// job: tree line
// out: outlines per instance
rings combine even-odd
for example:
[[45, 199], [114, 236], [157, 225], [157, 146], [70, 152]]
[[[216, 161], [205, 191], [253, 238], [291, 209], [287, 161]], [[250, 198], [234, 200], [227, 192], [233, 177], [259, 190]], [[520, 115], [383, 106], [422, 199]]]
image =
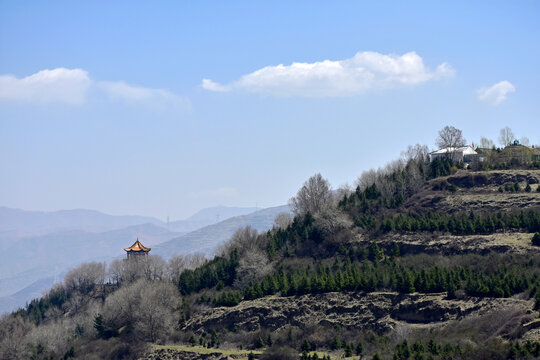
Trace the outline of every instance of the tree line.
[[532, 233], [540, 231], [540, 212], [531, 210], [517, 213], [506, 213], [498, 212], [494, 214], [484, 214], [480, 215], [473, 212], [454, 214], [442, 214], [435, 212], [429, 212], [421, 214], [415, 213], [402, 214], [380, 218], [376, 220], [372, 218], [358, 218], [355, 222], [359, 227], [371, 230], [379, 230], [383, 232], [411, 232], [421, 231], [428, 232], [434, 232], [438, 231], [458, 235], [490, 234], [499, 231], [513, 230], [516, 231], [523, 230], [527, 232]]
[[[453, 298], [460, 289], [468, 295], [482, 297], [508, 297], [528, 290], [533, 297], [540, 285], [540, 280], [537, 275], [527, 275], [522, 272], [502, 268], [493, 272], [481, 271], [468, 267], [441, 268], [437, 266], [421, 269], [409, 269], [392, 260], [352, 262], [345, 260], [344, 264], [338, 268], [319, 265], [312, 267], [285, 270], [281, 268], [273, 274], [265, 277], [260, 281], [251, 284], [244, 289], [224, 291], [214, 298], [202, 295], [198, 300], [199, 303], [208, 303], [218, 306], [233, 306], [244, 300], [251, 300], [279, 293], [283, 296], [290, 296], [331, 292], [352, 291], [363, 291], [367, 292], [389, 290], [401, 293], [434, 293], [447, 292], [449, 297]], [[375, 248], [372, 257], [378, 257]]]

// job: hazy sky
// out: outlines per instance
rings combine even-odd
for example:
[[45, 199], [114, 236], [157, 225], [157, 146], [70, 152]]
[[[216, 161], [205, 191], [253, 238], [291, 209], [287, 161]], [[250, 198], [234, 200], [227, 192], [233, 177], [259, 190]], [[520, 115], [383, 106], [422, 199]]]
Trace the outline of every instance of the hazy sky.
[[482, 135], [497, 141], [499, 129], [509, 125], [518, 137], [527, 136], [532, 143], [540, 144], [540, 2], [532, 1], [495, 1], [355, 2], [157, 1], [153, 2], [117, 1], [0, 1], [0, 205], [35, 210], [90, 208], [113, 214], [139, 214], [179, 220], [204, 207], [219, 205], [267, 207], [284, 204], [310, 175], [320, 171], [335, 187], [354, 182], [361, 172], [396, 158], [410, 144], [421, 143], [433, 148], [438, 129], [450, 124], [463, 130], [467, 140], [477, 142]]

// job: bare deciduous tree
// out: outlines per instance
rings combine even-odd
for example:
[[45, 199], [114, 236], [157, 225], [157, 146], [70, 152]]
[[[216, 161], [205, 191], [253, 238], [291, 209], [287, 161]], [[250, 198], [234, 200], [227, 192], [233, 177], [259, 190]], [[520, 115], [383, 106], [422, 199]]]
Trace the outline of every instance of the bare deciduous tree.
[[105, 263], [92, 262], [90, 263], [84, 263], [67, 273], [64, 279], [65, 286], [70, 291], [77, 290], [84, 294], [85, 294], [92, 290], [98, 285], [103, 285], [105, 280]]
[[319, 212], [315, 216], [315, 221], [316, 225], [323, 234], [325, 238], [335, 243], [337, 238], [336, 236], [339, 232], [348, 228], [352, 226], [352, 222], [349, 218], [348, 215], [339, 210], [337, 207], [326, 207], [325, 209]]
[[132, 331], [134, 337], [153, 342], [162, 337], [171, 328], [171, 324], [175, 322], [174, 309], [176, 308], [179, 297], [176, 287], [171, 283], [150, 281], [141, 279], [131, 284], [124, 286], [108, 297], [105, 302], [102, 312], [103, 320], [107, 327], [117, 330], [124, 327]]
[[333, 193], [333, 202], [334, 206], [337, 206], [342, 199], [346, 196], [350, 196], [354, 191], [353, 187], [350, 184], [346, 183], [342, 185]]
[[175, 286], [169, 282], [161, 282], [159, 283], [149, 283], [141, 289], [141, 293], [136, 322], [136, 328], [140, 331], [143, 338], [152, 342], [156, 341], [164, 338], [175, 322], [173, 314], [173, 310], [176, 306], [178, 301], [178, 292]]
[[28, 334], [27, 338], [28, 342], [35, 345], [40, 344], [45, 347], [48, 351], [51, 351], [57, 354], [64, 354], [69, 349], [73, 342], [73, 334], [75, 334], [75, 323], [69, 318], [43, 324], [35, 328]]
[[361, 191], [363, 191], [370, 186], [375, 183], [376, 183], [379, 177], [379, 172], [381, 172], [374, 169], [369, 169], [371, 170], [363, 171], [362, 173], [358, 178], [356, 181], [356, 185], [360, 188]]
[[114, 284], [119, 285], [121, 282], [123, 274], [124, 268], [123, 260], [118, 259], [114, 259], [109, 265], [108, 270], [109, 281]]
[[160, 256], [152, 255], [142, 255], [140, 256], [133, 256], [127, 259], [113, 261], [109, 267], [109, 276], [112, 282], [117, 284], [130, 283], [134, 282], [139, 279], [144, 278], [151, 280], [163, 280], [168, 278], [168, 268], [167, 264]]
[[479, 148], [488, 149], [490, 149], [494, 147], [494, 142], [491, 140], [487, 138], [483, 137], [480, 138]]
[[218, 250], [218, 254], [225, 256], [229, 256], [235, 248], [237, 250], [240, 257], [248, 251], [261, 249], [263, 247], [259, 240], [257, 231], [250, 226], [248, 226], [241, 228], [237, 229], [229, 241], [222, 245]]
[[374, 184], [380, 192], [382, 197], [386, 202], [390, 203], [396, 199], [404, 199], [418, 192], [423, 186], [429, 170], [429, 151], [426, 145], [417, 144], [414, 146], [409, 146], [406, 151], [402, 152], [400, 159], [391, 162], [383, 167], [376, 170], [373, 169], [363, 172], [361, 176], [357, 179], [356, 183], [360, 191], [363, 191]]
[[145, 280], [141, 280], [128, 285], [125, 285], [107, 297], [101, 313], [105, 326], [108, 328], [117, 330], [124, 326], [133, 326], [135, 320], [136, 308], [140, 300], [140, 289], [146, 282]]
[[145, 277], [145, 256], [133, 256], [129, 258], [122, 261], [122, 273], [120, 282], [123, 284], [126, 283], [132, 283], [140, 279]]
[[511, 129], [508, 127], [506, 127], [500, 130], [500, 134], [498, 139], [501, 146], [505, 147], [509, 145], [511, 145], [515, 138], [515, 136]]
[[329, 181], [324, 179], [319, 172], [311, 177], [303, 184], [302, 188], [298, 191], [297, 195], [290, 200], [290, 204], [294, 213], [297, 215], [303, 215], [309, 212], [314, 215], [331, 203], [332, 199]]
[[462, 131], [452, 126], [446, 126], [441, 130], [440, 129], [439, 134], [435, 142], [435, 143], [439, 148], [456, 147], [460, 147], [465, 146], [466, 140], [463, 138]]
[[178, 279], [181, 273], [185, 270], [190, 269], [194, 269], [198, 267], [203, 265], [207, 260], [204, 254], [200, 253], [191, 253], [193, 254], [178, 255], [171, 258], [168, 263], [168, 268], [169, 278], [172, 280]]
[[237, 271], [237, 278], [235, 281], [235, 286], [239, 288], [243, 288], [251, 283], [259, 280], [270, 273], [272, 270], [269, 260], [264, 251], [257, 249], [248, 249], [243, 255], [239, 261], [239, 265]]
[[415, 144], [414, 146], [409, 145], [406, 150], [402, 152], [402, 156], [406, 164], [410, 161], [414, 161], [418, 163], [421, 162], [429, 162], [429, 150], [428, 146], [419, 144]]
[[31, 350], [28, 346], [25, 336], [35, 327], [29, 320], [25, 320], [20, 316], [15, 316], [11, 314], [5, 314], [0, 319], [0, 359], [18, 360], [19, 359], [29, 359], [31, 356]]
[[179, 278], [181, 273], [187, 268], [186, 259], [184, 255], [179, 255], [172, 257], [168, 262], [168, 271], [169, 277], [172, 281]]
[[520, 141], [520, 144], [526, 146], [530, 146], [530, 142], [528, 138], [529, 137], [521, 137], [519, 141]]
[[273, 227], [277, 229], [284, 229], [288, 227], [292, 222], [292, 218], [288, 212], [280, 212], [275, 216], [274, 221]]
[[145, 269], [146, 278], [149, 280], [164, 280], [168, 277], [167, 274], [167, 264], [160, 256], [150, 255], [152, 256], [147, 256], [147, 260], [145, 265], [146, 271]]

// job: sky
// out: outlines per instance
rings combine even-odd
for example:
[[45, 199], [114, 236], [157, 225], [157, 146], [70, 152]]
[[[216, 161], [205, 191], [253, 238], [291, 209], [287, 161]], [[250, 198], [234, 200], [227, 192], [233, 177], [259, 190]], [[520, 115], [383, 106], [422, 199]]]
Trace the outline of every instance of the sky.
[[112, 214], [134, 214], [174, 220], [184, 218], [203, 208], [216, 205], [269, 207], [285, 204], [312, 174], [321, 173], [335, 188], [353, 183], [362, 172], [396, 159], [408, 145], [425, 144], [433, 150], [438, 131], [448, 124], [462, 130], [467, 141], [477, 143], [482, 136], [497, 142], [499, 130], [508, 125], [518, 138], [527, 137], [531, 144], [540, 144], [540, 2], [532, 1], [333, 1], [274, 1], [270, 2], [238, 1], [113, 1], [0, 1], [0, 206], [47, 211], [78, 208], [93, 209]]

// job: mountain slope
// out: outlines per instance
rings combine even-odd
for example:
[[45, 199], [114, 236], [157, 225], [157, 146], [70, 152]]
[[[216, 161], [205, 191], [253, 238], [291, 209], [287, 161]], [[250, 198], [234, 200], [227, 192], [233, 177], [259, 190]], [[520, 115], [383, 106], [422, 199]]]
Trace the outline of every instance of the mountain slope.
[[[54, 278], [62, 279], [64, 274], [71, 268], [82, 262], [93, 261], [107, 261], [124, 255], [123, 248], [132, 244], [138, 236], [145, 245], [150, 247], [193, 230], [213, 224], [219, 219], [225, 220], [234, 216], [249, 214], [260, 209], [247, 207], [231, 207], [219, 206], [201, 210], [187, 219], [169, 223], [168, 229], [166, 223], [154, 218], [139, 216], [113, 216], [90, 210], [66, 210], [50, 212], [29, 211], [0, 207], [0, 244], [5, 250], [0, 255], [0, 313], [11, 310], [40, 295], [42, 291], [50, 287]], [[200, 251], [195, 242], [190, 251]], [[254, 220], [254, 226], [258, 227], [258, 220]]]
[[178, 232], [190, 232], [198, 229], [233, 217], [246, 215], [262, 209], [254, 207], [237, 207], [217, 206], [203, 209], [186, 219], [172, 222], [168, 225], [170, 230]]
[[[52, 277], [57, 277], [61, 280], [65, 272], [83, 262], [94, 261], [109, 261], [117, 257], [125, 256], [123, 248], [130, 246], [138, 236], [144, 244], [150, 247], [156, 244], [174, 237], [180, 234], [152, 224], [142, 224], [100, 233], [93, 233], [77, 230], [24, 238], [6, 247], [0, 255], [0, 297], [10, 296], [18, 301], [0, 301], [0, 313], [14, 309], [9, 304], [20, 306], [33, 298], [35, 294], [47, 289], [51, 284], [44, 279]], [[33, 291], [15, 294], [33, 283], [42, 284]], [[3, 304], [7, 304], [4, 308]]]
[[162, 243], [155, 247], [153, 253], [167, 259], [177, 254], [196, 252], [203, 252], [210, 255], [217, 246], [230, 238], [238, 228], [249, 225], [258, 231], [264, 231], [272, 228], [275, 216], [282, 212], [290, 212], [288, 204], [282, 206], [274, 207], [260, 210], [250, 214], [231, 218], [213, 225], [208, 226]]
[[[23, 289], [22, 289], [11, 295], [7, 296], [0, 297], [0, 314], [5, 312], [12, 311], [22, 306], [26, 303], [33, 299], [41, 297], [46, 291], [52, 287], [55, 282], [55, 277], [51, 276], [39, 279]], [[57, 279], [63, 277], [63, 275], [56, 278]]]

